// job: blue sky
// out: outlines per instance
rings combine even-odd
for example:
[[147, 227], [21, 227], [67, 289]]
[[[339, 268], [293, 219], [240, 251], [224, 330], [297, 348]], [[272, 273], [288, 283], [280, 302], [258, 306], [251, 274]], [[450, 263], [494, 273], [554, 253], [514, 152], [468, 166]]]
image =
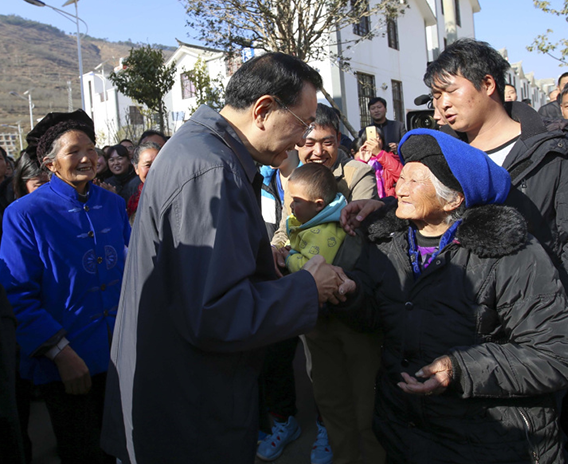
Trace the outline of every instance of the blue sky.
[[[185, 10], [179, 0], [79, 0], [79, 15], [89, 26], [89, 35], [114, 41], [130, 39], [135, 42], [154, 43], [176, 46], [175, 38], [189, 42], [196, 42], [188, 36], [189, 30], [186, 26]], [[541, 12], [534, 7], [532, 0], [479, 0], [482, 10], [474, 16], [477, 38], [488, 42], [497, 49], [507, 48], [510, 62], [522, 61], [524, 72], [534, 71], [536, 78], [556, 77], [563, 72], [568, 71], [568, 67], [559, 67], [556, 61], [544, 55], [528, 52], [525, 47], [532, 43], [533, 38], [549, 29], [554, 29], [554, 37], [559, 38], [568, 31], [568, 25], [565, 20]], [[75, 24], [47, 7], [37, 7], [27, 3], [23, 0], [2, 0], [1, 14], [15, 14], [25, 18], [53, 25], [67, 32], [73, 32], [76, 28]], [[74, 5], [62, 7], [64, 0], [45, 0], [46, 4], [74, 13]], [[551, 6], [561, 7], [562, 0], [551, 0]]]

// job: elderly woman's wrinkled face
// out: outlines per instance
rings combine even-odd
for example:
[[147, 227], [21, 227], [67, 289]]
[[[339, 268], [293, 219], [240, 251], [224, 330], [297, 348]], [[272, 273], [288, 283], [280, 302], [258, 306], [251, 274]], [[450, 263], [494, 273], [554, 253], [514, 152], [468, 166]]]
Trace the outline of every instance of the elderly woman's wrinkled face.
[[44, 159], [46, 167], [65, 182], [73, 186], [82, 194], [87, 183], [95, 177], [96, 169], [97, 155], [93, 141], [83, 131], [73, 130], [62, 134], [55, 143], [58, 144], [59, 148], [54, 160]]
[[112, 151], [108, 159], [108, 164], [109, 168], [114, 175], [119, 175], [123, 174], [127, 172], [131, 164], [129, 156], [120, 156], [117, 151]]
[[143, 184], [145, 181], [151, 166], [156, 158], [158, 154], [158, 150], [153, 148], [148, 148], [140, 153], [139, 158], [138, 164], [134, 166], [135, 170], [141, 181]]
[[448, 214], [436, 193], [436, 191], [431, 179], [431, 173], [429, 168], [421, 163], [417, 162], [410, 162], [405, 165], [402, 170], [398, 181], [396, 185], [396, 192], [398, 199], [398, 207], [396, 211], [397, 217], [409, 220], [416, 224], [420, 230], [423, 225], [437, 224], [445, 218]]

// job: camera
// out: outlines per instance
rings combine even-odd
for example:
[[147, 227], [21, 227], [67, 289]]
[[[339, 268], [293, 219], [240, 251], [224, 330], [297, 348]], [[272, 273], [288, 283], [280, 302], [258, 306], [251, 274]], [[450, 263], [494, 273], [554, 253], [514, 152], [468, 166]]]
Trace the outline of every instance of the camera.
[[407, 130], [422, 128], [437, 130], [439, 130], [439, 126], [434, 117], [434, 109], [432, 109], [432, 95], [421, 95], [415, 98], [414, 103], [416, 106], [427, 105], [428, 109], [409, 111], [406, 116], [406, 124]]

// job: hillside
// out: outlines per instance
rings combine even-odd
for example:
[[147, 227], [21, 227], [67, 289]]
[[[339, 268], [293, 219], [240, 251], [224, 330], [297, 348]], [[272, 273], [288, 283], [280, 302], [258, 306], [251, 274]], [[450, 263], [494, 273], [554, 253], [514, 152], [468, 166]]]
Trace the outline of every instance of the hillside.
[[[8, 93], [14, 91], [21, 94], [32, 87], [32, 99], [34, 106], [34, 119], [40, 118], [51, 111], [68, 111], [68, 98], [67, 81], [71, 81], [72, 86], [73, 108], [80, 108], [81, 104], [76, 37], [51, 26], [12, 15], [0, 15], [0, 102], [0, 124], [14, 125], [19, 119], [25, 135], [29, 130], [29, 111], [27, 102]], [[112, 42], [87, 36], [81, 39], [82, 49], [83, 69], [85, 73], [93, 70], [99, 63], [108, 60], [105, 68], [107, 73], [118, 64], [119, 58], [128, 56], [130, 49], [137, 45], [129, 42]], [[162, 47], [167, 57], [176, 48]], [[11, 131], [2, 126], [0, 132]]]

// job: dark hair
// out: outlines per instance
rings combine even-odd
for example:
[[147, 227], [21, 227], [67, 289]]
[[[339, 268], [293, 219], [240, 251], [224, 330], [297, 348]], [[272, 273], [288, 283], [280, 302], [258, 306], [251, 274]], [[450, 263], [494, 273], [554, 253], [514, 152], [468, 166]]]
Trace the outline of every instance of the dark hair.
[[369, 110], [371, 106], [379, 102], [382, 103], [386, 110], [387, 106], [387, 103], [385, 99], [381, 97], [374, 97], [370, 99], [367, 106]]
[[13, 183], [15, 198], [20, 198], [28, 194], [28, 191], [26, 186], [26, 182], [34, 178], [39, 177], [44, 174], [47, 175], [46, 171], [42, 169], [36, 157], [30, 155], [24, 151], [16, 162], [16, 166]]
[[155, 130], [145, 130], [140, 137], [137, 146], [138, 144], [139, 146], [146, 137], [155, 136], [153, 135], [158, 136], [162, 138], [165, 144], [168, 139], [168, 137], [163, 133], [159, 131]]
[[129, 139], [125, 139], [127, 138], [121, 140], [117, 143], [119, 144], [122, 144], [124, 142], [128, 142], [132, 144], [133, 145], [135, 144]]
[[0, 153], [6, 162], [8, 162], [7, 157], [8, 159], [8, 157], [7, 153], [4, 148], [0, 146]]
[[310, 83], [318, 90], [322, 88], [322, 79], [318, 72], [307, 64], [295, 57], [278, 52], [273, 52], [261, 55], [246, 62], [239, 68], [231, 78], [226, 87], [225, 98], [226, 105], [236, 109], [244, 109], [248, 108], [264, 95], [272, 95], [278, 97], [285, 106], [294, 106], [297, 102], [305, 84]]
[[146, 150], [150, 149], [154, 149], [158, 151], [160, 151], [161, 147], [157, 143], [153, 142], [147, 142], [137, 146], [134, 150], [132, 158], [132, 164], [137, 165], [139, 161], [140, 155], [140, 154]]
[[509, 83], [506, 83], [505, 86], [506, 88], [507, 86], [511, 87], [516, 90], [515, 86]]
[[557, 86], [560, 86], [561, 81], [566, 77], [568, 77], [568, 72], [564, 72], [563, 75], [562, 73], [558, 79]]
[[558, 101], [561, 102], [562, 102], [563, 97], [568, 94], [568, 84], [566, 84], [560, 93], [558, 97]]
[[338, 135], [340, 132], [339, 128], [340, 122], [338, 117], [335, 111], [331, 107], [318, 102], [314, 124], [319, 127], [329, 127], [335, 130]]
[[122, 145], [118, 144], [119, 145], [114, 145], [112, 146], [108, 149], [106, 159], [108, 160], [114, 151], [115, 152], [116, 152], [119, 157], [126, 157], [130, 158], [130, 153], [126, 147]]
[[337, 182], [331, 170], [324, 165], [313, 163], [308, 163], [296, 168], [289, 177], [288, 182], [300, 183], [305, 186], [310, 200], [314, 201], [319, 198], [323, 199], [326, 206], [333, 201], [338, 191]]
[[424, 82], [430, 89], [434, 88], [436, 81], [447, 83], [448, 76], [456, 76], [460, 75], [471, 82], [478, 91], [486, 75], [491, 75], [496, 82], [497, 94], [502, 102], [504, 102], [505, 76], [507, 71], [510, 67], [509, 63], [493, 48], [487, 42], [466, 38], [458, 40], [446, 48], [437, 59], [428, 65], [424, 78]]

